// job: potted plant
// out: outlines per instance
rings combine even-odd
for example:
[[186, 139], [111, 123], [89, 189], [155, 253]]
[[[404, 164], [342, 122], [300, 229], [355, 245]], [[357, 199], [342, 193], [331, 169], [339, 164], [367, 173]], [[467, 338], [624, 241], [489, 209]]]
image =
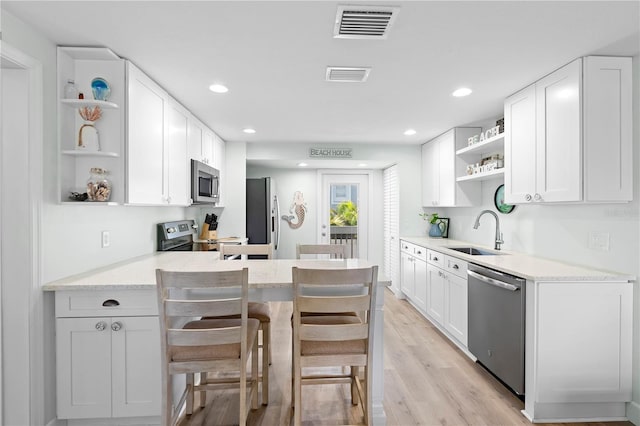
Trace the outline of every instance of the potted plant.
[[442, 237], [442, 231], [443, 233], [442, 225], [443, 225], [439, 218], [438, 213], [420, 213], [419, 215], [425, 220], [429, 221], [430, 225], [428, 236], [438, 238]]

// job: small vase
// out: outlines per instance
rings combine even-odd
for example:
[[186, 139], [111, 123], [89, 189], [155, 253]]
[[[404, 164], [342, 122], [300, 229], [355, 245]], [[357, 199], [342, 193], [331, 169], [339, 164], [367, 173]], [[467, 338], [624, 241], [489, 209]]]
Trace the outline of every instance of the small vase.
[[428, 235], [431, 237], [437, 238], [441, 238], [442, 236], [442, 230], [439, 222], [434, 224], [431, 224]]

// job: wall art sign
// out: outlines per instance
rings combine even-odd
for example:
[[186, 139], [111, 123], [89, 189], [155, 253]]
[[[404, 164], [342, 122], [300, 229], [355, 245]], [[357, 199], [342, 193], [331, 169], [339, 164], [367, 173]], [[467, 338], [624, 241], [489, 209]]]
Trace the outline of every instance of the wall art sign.
[[490, 128], [484, 132], [480, 133], [479, 135], [475, 135], [469, 138], [468, 139], [468, 145], [470, 146], [476, 143], [482, 142], [493, 137], [497, 136], [500, 132], [500, 126], [497, 126]]
[[309, 148], [309, 158], [352, 158], [352, 148]]

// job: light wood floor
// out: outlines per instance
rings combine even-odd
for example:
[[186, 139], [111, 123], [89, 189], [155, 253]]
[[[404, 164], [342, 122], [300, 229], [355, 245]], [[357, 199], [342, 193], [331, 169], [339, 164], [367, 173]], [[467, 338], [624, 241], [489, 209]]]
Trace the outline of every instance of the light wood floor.
[[[481, 367], [474, 363], [452, 344], [428, 321], [406, 302], [397, 299], [388, 289], [385, 295], [384, 348], [385, 377], [384, 404], [388, 426], [423, 425], [532, 425], [519, 412], [525, 405]], [[290, 318], [292, 307], [290, 303], [272, 303], [273, 319], [272, 327], [273, 363], [270, 370], [270, 403], [249, 414], [248, 424], [267, 426], [288, 425], [290, 420], [291, 335]], [[351, 406], [348, 385], [303, 386], [303, 422], [304, 426], [362, 424], [363, 416], [359, 406]], [[233, 425], [238, 423], [238, 391], [209, 392], [207, 405], [182, 421], [181, 426], [194, 426]], [[583, 423], [578, 425], [634, 426], [629, 422]]]

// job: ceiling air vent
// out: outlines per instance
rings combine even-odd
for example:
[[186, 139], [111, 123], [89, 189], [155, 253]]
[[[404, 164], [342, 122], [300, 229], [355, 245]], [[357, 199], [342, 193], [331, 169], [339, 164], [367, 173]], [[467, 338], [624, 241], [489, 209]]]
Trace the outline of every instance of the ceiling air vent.
[[365, 82], [367, 79], [372, 68], [358, 67], [327, 67], [326, 74], [326, 80], [333, 82]]
[[396, 17], [399, 9], [396, 7], [353, 6], [338, 6], [337, 15], [334, 30], [334, 37], [339, 38], [362, 39], [386, 39], [390, 28]]

